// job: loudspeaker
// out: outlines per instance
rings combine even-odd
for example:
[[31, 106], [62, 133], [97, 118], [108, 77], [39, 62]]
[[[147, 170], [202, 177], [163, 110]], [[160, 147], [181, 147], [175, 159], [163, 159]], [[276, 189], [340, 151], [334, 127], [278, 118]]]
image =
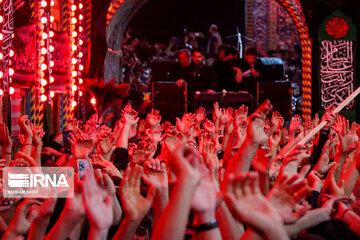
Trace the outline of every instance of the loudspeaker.
[[279, 81], [277, 82], [258, 82], [257, 93], [257, 98], [260, 105], [266, 98], [270, 100], [274, 108], [274, 110], [280, 112], [283, 117], [286, 121], [291, 121], [291, 82], [287, 81]]
[[176, 67], [178, 63], [176, 59], [162, 58], [158, 58], [160, 59], [155, 59], [152, 63], [151, 77], [152, 81], [169, 81], [173, 80], [171, 74]]
[[187, 107], [187, 85], [185, 84], [181, 87], [176, 86], [175, 82], [152, 82], [152, 108], [159, 110], [163, 121], [169, 121], [174, 124], [177, 117], [181, 118], [186, 111]]
[[275, 81], [284, 80], [286, 79], [284, 69], [284, 63], [282, 59], [280, 58], [275, 58], [265, 57], [263, 58], [259, 58], [259, 59], [261, 63], [258, 70], [260, 74], [259, 80], [263, 82], [266, 81]]

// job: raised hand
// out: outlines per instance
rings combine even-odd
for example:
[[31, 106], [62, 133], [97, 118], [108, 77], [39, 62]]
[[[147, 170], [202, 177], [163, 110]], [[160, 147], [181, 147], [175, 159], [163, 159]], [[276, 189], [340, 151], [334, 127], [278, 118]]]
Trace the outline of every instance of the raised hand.
[[283, 220], [284, 224], [288, 224], [296, 222], [299, 218], [305, 214], [309, 207], [305, 206], [301, 207], [298, 211], [294, 212], [298, 208], [297, 204], [306, 197], [310, 194], [311, 190], [304, 179], [301, 180], [300, 175], [295, 175], [290, 178], [283, 175], [279, 177], [274, 186], [268, 194], [267, 198], [277, 210]]
[[314, 170], [320, 173], [321, 174], [326, 174], [329, 170], [330, 168], [336, 164], [336, 162], [331, 162], [330, 164], [330, 160], [329, 155], [331, 147], [330, 146], [330, 140], [328, 140], [325, 144], [322, 151], [322, 155], [321, 155], [319, 160], [314, 168]]
[[224, 181], [222, 189], [228, 207], [235, 218], [248, 227], [254, 230], [269, 239], [272, 234], [266, 230], [273, 229], [284, 232], [283, 228], [282, 219], [277, 211], [267, 199], [262, 194], [259, 187], [259, 178], [257, 173], [253, 172], [249, 172], [246, 174], [240, 174], [236, 176], [230, 173]]
[[300, 132], [303, 131], [301, 124], [301, 117], [299, 115], [295, 115], [291, 120], [289, 128], [289, 141], [291, 141], [295, 138], [296, 132]]
[[160, 126], [161, 118], [161, 117], [158, 110], [156, 110], [152, 109], [150, 113], [148, 113], [146, 120], [148, 125], [153, 128], [155, 128], [159, 126]]
[[113, 177], [117, 177], [122, 178], [122, 175], [118, 169], [114, 166], [112, 162], [106, 160], [100, 155], [94, 154], [91, 159], [92, 163], [92, 166], [93, 164], [94, 168], [98, 168], [105, 172], [110, 176]]
[[143, 176], [143, 169], [140, 165], [136, 165], [133, 167], [128, 167], [125, 172], [124, 177], [121, 183], [120, 188], [120, 196], [123, 209], [126, 218], [132, 221], [140, 220], [146, 215], [150, 208], [152, 204], [155, 194], [155, 187], [151, 186], [149, 190], [146, 199], [141, 195], [140, 190], [141, 177]]
[[349, 121], [342, 117], [338, 116], [333, 126], [333, 128], [336, 132], [339, 138], [340, 142], [338, 146], [338, 151], [340, 151], [345, 154], [349, 154], [350, 153], [356, 149], [357, 141], [358, 143], [359, 138], [356, 134], [356, 127], [357, 126], [353, 125], [350, 131], [349, 126]]
[[[134, 110], [130, 110], [132, 111], [124, 111], [122, 115], [123, 116], [124, 124], [128, 124], [132, 126], [137, 124], [139, 120], [138, 113]], [[152, 114], [148, 121], [150, 121], [151, 124], [155, 124], [154, 126], [158, 125], [157, 124], [156, 117], [158, 116], [154, 114]], [[157, 113], [158, 115], [158, 112]], [[160, 118], [161, 120], [161, 117]]]
[[144, 170], [144, 174], [142, 178], [146, 184], [150, 186], [154, 186], [157, 189], [168, 189], [168, 177], [167, 175], [165, 163], [161, 162], [157, 159], [150, 159], [146, 161], [145, 161], [143, 165]]
[[[23, 115], [18, 119], [18, 123], [22, 134], [24, 134], [26, 138], [30, 140], [32, 138], [33, 134], [31, 128], [30, 120], [29, 120], [27, 115]], [[31, 144], [31, 142], [27, 142], [25, 143], [27, 144]]]
[[85, 211], [89, 221], [91, 230], [90, 231], [91, 234], [93, 230], [96, 232], [100, 232], [106, 236], [108, 230], [113, 222], [112, 197], [109, 192], [100, 187], [96, 181], [93, 171], [88, 169], [85, 173], [83, 178], [81, 181], [81, 186], [83, 201], [85, 207]]
[[205, 110], [203, 107], [200, 107], [198, 110], [197, 108], [196, 115], [195, 119], [197, 123], [200, 123], [204, 121], [206, 117]]
[[309, 174], [307, 178], [307, 181], [309, 185], [313, 191], [321, 192], [322, 189], [324, 184], [323, 183], [321, 179], [321, 174], [318, 172], [314, 170], [312, 170]]
[[334, 123], [337, 118], [338, 114], [337, 113], [333, 113], [333, 111], [335, 108], [335, 106], [334, 106], [327, 108], [321, 120], [322, 121], [327, 121], [327, 125], [322, 129], [327, 130], [328, 130], [332, 127]]
[[195, 124], [196, 115], [191, 113], [185, 113], [182, 118], [181, 120], [178, 118], [176, 118], [176, 126], [177, 130], [184, 134], [187, 134], [192, 126], [196, 125]]
[[0, 144], [2, 148], [2, 152], [11, 152], [12, 145], [12, 141], [10, 136], [9, 131], [7, 127], [4, 123], [0, 123]]
[[207, 119], [206, 119], [204, 123], [203, 122], [203, 127], [205, 131], [206, 131], [212, 135], [215, 135], [215, 127], [214, 123]]
[[288, 177], [292, 177], [292, 176], [297, 174], [297, 171], [301, 163], [303, 163], [305, 159], [309, 158], [311, 156], [308, 152], [310, 145], [300, 146], [302, 145], [297, 145], [285, 158], [283, 164], [281, 165], [280, 172], [280, 176], [283, 175], [287, 175]]
[[337, 164], [331, 168], [328, 174], [330, 175], [329, 182], [330, 180], [330, 192], [332, 196], [336, 197], [341, 196], [345, 196], [344, 180], [341, 180], [339, 186], [337, 180], [340, 179], [341, 171], [341, 169], [339, 165]]
[[32, 142], [33, 142], [34, 147], [41, 146], [42, 146], [42, 139], [45, 134], [44, 130], [42, 129], [44, 128], [36, 127], [33, 126], [32, 128], [33, 136]]
[[71, 149], [72, 153], [76, 159], [88, 159], [89, 155], [89, 154], [92, 150], [94, 141], [93, 140], [93, 139], [84, 134], [81, 134], [77, 139], [72, 133], [68, 134], [70, 135], [69, 141], [71, 145]]

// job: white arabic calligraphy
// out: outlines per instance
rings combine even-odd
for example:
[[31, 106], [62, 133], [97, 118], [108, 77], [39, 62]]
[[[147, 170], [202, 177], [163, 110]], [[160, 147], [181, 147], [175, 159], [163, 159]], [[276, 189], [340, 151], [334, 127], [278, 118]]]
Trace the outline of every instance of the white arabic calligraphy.
[[[345, 40], [327, 40], [321, 41], [320, 52], [320, 68], [321, 90], [321, 106], [325, 108], [325, 109], [332, 106], [337, 106], [353, 92], [354, 69], [353, 62], [354, 59], [353, 54], [353, 42]], [[353, 100], [346, 108], [346, 110], [351, 110], [355, 104]]]

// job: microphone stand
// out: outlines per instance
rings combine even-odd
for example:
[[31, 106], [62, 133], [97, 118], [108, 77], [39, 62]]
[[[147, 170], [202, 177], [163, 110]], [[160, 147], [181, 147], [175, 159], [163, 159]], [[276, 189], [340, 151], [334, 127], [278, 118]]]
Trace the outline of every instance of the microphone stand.
[[256, 43], [256, 40], [252, 39], [241, 34], [238, 27], [236, 28], [237, 30], [237, 34], [227, 36], [224, 38], [228, 38], [226, 39], [237, 37], [237, 46], [239, 50], [239, 58], [243, 58], [243, 45], [242, 38], [243, 38], [250, 41], [254, 43]]

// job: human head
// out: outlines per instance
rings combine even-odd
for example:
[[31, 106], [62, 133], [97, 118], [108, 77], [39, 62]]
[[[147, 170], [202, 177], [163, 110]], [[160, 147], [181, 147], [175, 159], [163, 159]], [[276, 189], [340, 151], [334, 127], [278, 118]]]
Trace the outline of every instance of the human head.
[[189, 49], [185, 48], [184, 48], [180, 50], [179, 49], [178, 56], [179, 62], [181, 66], [182, 67], [186, 67], [190, 65], [191, 61], [191, 53]]
[[209, 29], [209, 33], [212, 34], [216, 33], [218, 30], [218, 29], [217, 25], [213, 24], [212, 24]]
[[254, 48], [248, 48], [245, 52], [245, 57], [246, 61], [250, 64], [254, 64], [256, 62], [258, 55], [257, 50]]
[[199, 48], [194, 48], [192, 51], [192, 59], [195, 64], [200, 64], [203, 60], [203, 51]]
[[226, 44], [219, 46], [218, 52], [219, 50], [219, 54], [218, 56], [219, 60], [224, 61], [231, 59], [237, 58], [239, 53], [238, 54], [238, 50], [234, 47], [230, 45]]

